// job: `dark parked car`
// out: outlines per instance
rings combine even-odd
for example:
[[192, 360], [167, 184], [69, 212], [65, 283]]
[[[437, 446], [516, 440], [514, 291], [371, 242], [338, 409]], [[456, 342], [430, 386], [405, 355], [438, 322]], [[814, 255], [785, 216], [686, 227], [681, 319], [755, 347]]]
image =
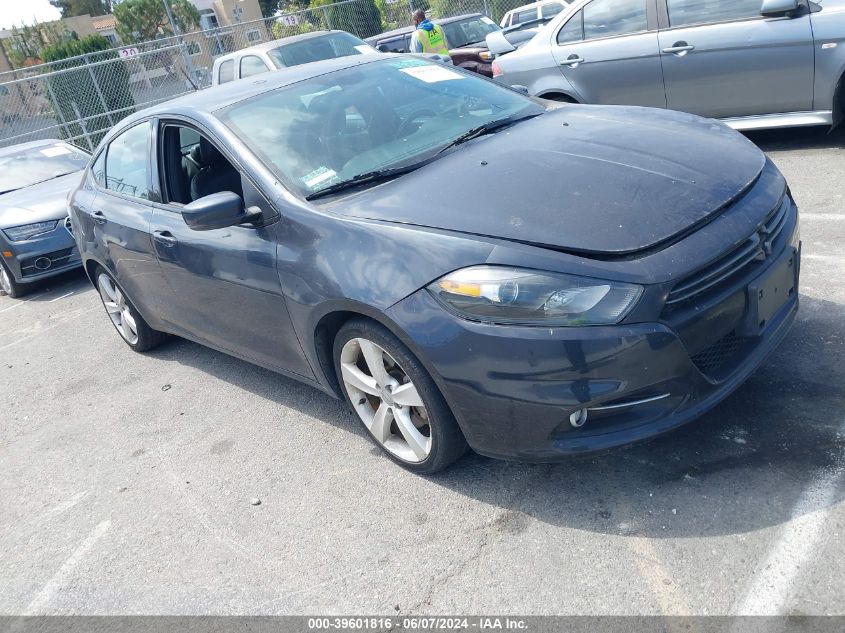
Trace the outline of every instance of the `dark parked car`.
[[616, 106], [544, 106], [530, 97], [461, 70], [403, 55], [361, 55], [311, 64], [197, 93], [132, 115], [106, 135], [70, 204], [77, 243], [114, 327], [135, 351], [148, 350], [173, 332], [346, 398], [377, 443], [396, 461], [417, 472], [434, 472], [458, 458], [467, 447], [500, 458], [544, 461], [646, 438], [681, 425], [708, 410], [737, 388], [782, 340], [798, 309], [798, 213], [780, 171], [751, 142], [718, 122], [680, 113]]
[[[503, 31], [495, 22], [480, 14], [468, 14], [448, 18], [432, 20], [443, 28], [450, 50], [450, 57], [454, 65], [489, 77], [493, 77], [492, 62], [494, 57], [489, 51], [485, 39], [489, 33]], [[411, 36], [415, 29], [412, 25], [367, 38], [366, 42], [382, 52], [406, 53], [410, 52]], [[526, 29], [504, 33], [504, 37], [513, 47], [518, 48], [532, 38], [537, 33], [537, 29]]]
[[18, 298], [29, 289], [32, 283], [79, 266], [81, 262], [73, 237], [68, 229], [67, 198], [69, 193], [79, 182], [89, 158], [88, 154], [66, 143], [53, 139], [21, 144], [0, 149], [0, 269], [0, 293]]

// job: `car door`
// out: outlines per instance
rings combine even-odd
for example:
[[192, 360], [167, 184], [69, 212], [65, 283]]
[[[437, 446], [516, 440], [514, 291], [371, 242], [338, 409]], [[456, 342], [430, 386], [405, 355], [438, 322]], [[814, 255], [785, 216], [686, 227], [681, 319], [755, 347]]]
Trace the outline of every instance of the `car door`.
[[[276, 265], [278, 214], [250, 180], [234, 167], [235, 161], [220, 151], [207, 134], [197, 127], [170, 122], [161, 124], [156, 135], [159, 180], [162, 202], [154, 205], [151, 227], [155, 251], [170, 293], [165, 315], [167, 321], [190, 337], [197, 338], [215, 347], [268, 366], [308, 377], [314, 377], [293, 329], [282, 292]], [[173, 148], [185, 148], [183, 143], [169, 140], [185, 129], [204, 136], [200, 143], [220, 154], [214, 158], [195, 151], [189, 154], [200, 163], [199, 175], [205, 174], [211, 186], [195, 187], [190, 197], [196, 198], [219, 191], [238, 189], [247, 207], [258, 206], [264, 213], [264, 226], [242, 225], [204, 231], [189, 229], [180, 213], [187, 199], [178, 200], [175, 184], [166, 180], [185, 176], [165, 154]]]
[[95, 159], [92, 168], [97, 193], [90, 205], [82, 210], [85, 236], [95, 244], [95, 257], [105, 264], [145, 318], [153, 325], [159, 322], [158, 317], [164, 297], [162, 278], [150, 237], [150, 222], [152, 217], [150, 148], [152, 124], [149, 120], [129, 127], [114, 137]]
[[809, 12], [804, 5], [796, 16], [763, 17], [760, 12], [762, 0], [659, 0], [661, 13], [660, 45], [668, 107], [705, 116], [722, 118], [813, 110], [814, 59], [813, 40]]
[[553, 55], [561, 71], [574, 88], [580, 100], [586, 103], [619, 104], [665, 107], [666, 103], [658, 46], [657, 23], [654, 0], [592, 0], [554, 31], [552, 41]]

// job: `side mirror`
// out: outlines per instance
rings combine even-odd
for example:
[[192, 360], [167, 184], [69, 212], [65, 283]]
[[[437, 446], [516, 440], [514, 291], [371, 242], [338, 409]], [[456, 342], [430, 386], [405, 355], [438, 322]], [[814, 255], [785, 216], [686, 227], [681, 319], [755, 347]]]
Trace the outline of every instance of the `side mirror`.
[[511, 85], [510, 87], [515, 90], [526, 95], [530, 94], [528, 89], [526, 86], [522, 85]]
[[495, 31], [486, 35], [486, 44], [491, 53], [499, 55], [511, 52], [517, 49], [506, 39], [502, 31]]
[[181, 214], [187, 226], [193, 230], [201, 231], [221, 228], [255, 221], [261, 218], [262, 213], [256, 206], [245, 210], [243, 199], [233, 192], [225, 191], [205, 196], [184, 206]]
[[389, 52], [389, 47], [385, 44], [381, 44], [377, 46], [377, 50], [383, 53], [385, 53]]
[[760, 13], [766, 17], [777, 17], [782, 16], [790, 12], [797, 11], [799, 7], [799, 4], [798, 0], [763, 0]]

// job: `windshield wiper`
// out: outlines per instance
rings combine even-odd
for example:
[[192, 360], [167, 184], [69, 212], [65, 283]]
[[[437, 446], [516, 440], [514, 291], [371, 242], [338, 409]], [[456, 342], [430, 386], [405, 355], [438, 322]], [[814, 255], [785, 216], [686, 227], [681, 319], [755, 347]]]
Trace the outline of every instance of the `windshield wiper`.
[[454, 147], [501, 128], [508, 126], [517, 122], [538, 116], [544, 112], [540, 112], [526, 115], [505, 117], [501, 119], [491, 121], [473, 128], [462, 134], [438, 150], [437, 154], [440, 154]]
[[471, 129], [451, 141], [424, 160], [403, 166], [370, 171], [355, 176], [351, 178], [328, 186], [306, 196], [305, 199], [309, 201], [359, 185], [381, 181], [413, 171], [438, 158], [444, 151], [480, 136], [517, 122], [543, 114], [542, 112], [525, 115], [507, 117], [489, 122]]
[[309, 201], [324, 196], [362, 184], [375, 182], [385, 180], [414, 170], [421, 166], [429, 160], [399, 167], [381, 169], [363, 173], [343, 181], [328, 186], [306, 196], [305, 199]]

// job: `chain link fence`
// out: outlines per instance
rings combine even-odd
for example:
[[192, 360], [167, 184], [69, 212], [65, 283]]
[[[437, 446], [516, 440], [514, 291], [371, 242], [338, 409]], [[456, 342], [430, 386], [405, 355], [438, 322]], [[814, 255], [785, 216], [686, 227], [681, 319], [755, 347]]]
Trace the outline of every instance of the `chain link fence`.
[[475, 13], [485, 14], [498, 22], [506, 11], [522, 4], [527, 0], [343, 0], [265, 19], [188, 33], [182, 35], [100, 51], [58, 61], [0, 73], [0, 147], [47, 138], [61, 138], [89, 151], [93, 150], [107, 131], [120, 120], [133, 112], [209, 86], [214, 58], [263, 42], [322, 29], [345, 30], [363, 39], [390, 30], [410, 25], [410, 14], [417, 8], [425, 9], [430, 17], [439, 18]]

